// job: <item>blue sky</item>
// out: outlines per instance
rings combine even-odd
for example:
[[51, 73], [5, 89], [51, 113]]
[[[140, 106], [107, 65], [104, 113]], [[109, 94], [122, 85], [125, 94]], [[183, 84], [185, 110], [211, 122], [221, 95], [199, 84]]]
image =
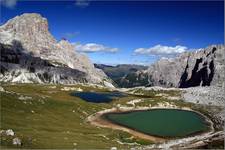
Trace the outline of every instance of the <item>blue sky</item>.
[[78, 51], [87, 53], [93, 62], [97, 63], [114, 64], [130, 63], [133, 64], [149, 64], [164, 56], [170, 57], [181, 52], [206, 47], [212, 44], [222, 44], [224, 41], [224, 1], [188, 1], [184, 2], [180, 1], [140, 1], [125, 1], [121, 2], [117, 1], [106, 2], [94, 1], [89, 2], [85, 1], [50, 1], [46, 2], [30, 1], [24, 1], [8, 0], [12, 3], [1, 5], [1, 24], [15, 16], [24, 13], [32, 12], [39, 13], [48, 19], [50, 31], [58, 41], [65, 36], [70, 42], [74, 43]]

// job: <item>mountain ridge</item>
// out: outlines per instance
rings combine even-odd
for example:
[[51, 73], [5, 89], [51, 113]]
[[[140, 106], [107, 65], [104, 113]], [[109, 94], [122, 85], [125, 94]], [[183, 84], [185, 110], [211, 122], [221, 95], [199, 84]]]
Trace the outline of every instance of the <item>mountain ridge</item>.
[[[55, 67], [63, 66], [72, 69], [77, 70], [86, 74], [85, 77], [87, 82], [100, 84], [104, 84], [104, 82], [110, 83], [111, 81], [100, 69], [96, 69], [87, 56], [83, 54], [76, 52], [74, 46], [67, 41], [66, 40], [62, 40], [58, 42], [51, 34], [49, 31], [48, 23], [47, 19], [36, 13], [27, 13], [17, 16], [7, 21], [4, 25], [0, 26], [0, 35], [1, 51], [6, 52], [2, 49], [8, 45], [11, 45], [11, 49], [17, 54], [20, 50], [25, 55], [30, 55], [33, 57], [38, 57], [43, 60], [47, 61]], [[1, 81], [6, 80], [7, 76], [1, 75]], [[75, 83], [75, 78], [74, 81], [67, 80], [69, 82], [62, 81], [64, 82], [58, 81], [64, 83]], [[13, 68], [8, 72], [13, 79], [12, 72]], [[34, 72], [31, 76], [35, 76], [38, 77]], [[14, 81], [8, 78], [7, 81]], [[27, 83], [28, 82], [33, 82], [28, 79]], [[55, 80], [50, 80], [54, 83], [55, 83]], [[22, 76], [26, 76], [25, 74], [21, 74]], [[38, 78], [35, 82], [39, 82]], [[3, 53], [5, 58], [6, 53]], [[20, 82], [26, 82], [25, 80]]]
[[207, 86], [213, 85], [217, 86], [224, 87], [225, 75], [224, 77], [225, 71], [225, 49], [224, 45], [212, 45], [198, 51], [191, 52], [187, 52], [183, 53], [176, 57], [171, 59], [162, 59], [157, 62], [149, 67], [147, 71], [149, 78], [154, 85], [159, 85], [167, 87], [180, 87]]
[[[121, 64], [114, 66], [107, 65], [103, 64], [94, 64], [96, 68], [102, 69], [108, 77], [109, 77], [115, 82], [116, 86], [121, 87], [129, 87], [129, 84], [127, 84], [123, 83], [123, 78], [127, 76], [128, 75], [135, 73], [142, 70], [147, 69], [147, 66], [138, 65], [132, 64]], [[143, 83], [139, 82], [141, 83], [138, 83], [135, 85], [139, 86], [143, 85]]]
[[[212, 45], [202, 49], [195, 51], [189, 52], [185, 52], [173, 58], [162, 58], [154, 63], [149, 65], [147, 69], [142, 69], [132, 72], [123, 75], [120, 79], [115, 81], [118, 83], [119, 87], [123, 87], [130, 88], [138, 86], [147, 86], [145, 87], [154, 86], [170, 87], [185, 88], [199, 86], [208, 86], [213, 85], [221, 87], [225, 87], [224, 83], [225, 79], [225, 47], [222, 43], [217, 45]], [[110, 72], [103, 70], [106, 74], [110, 76]], [[112, 78], [114, 81], [116, 80]]]
[[[208, 86], [213, 85], [221, 87], [224, 87], [225, 73], [225, 49], [224, 45], [212, 45], [206, 48], [193, 52], [185, 52], [174, 58], [163, 58], [152, 64], [147, 69], [145, 66], [133, 65], [121, 65], [113, 66], [93, 64], [86, 55], [76, 52], [74, 46], [66, 40], [57, 41], [50, 33], [47, 19], [36, 13], [26, 13], [8, 20], [4, 25], [0, 26], [1, 61], [1, 68], [0, 81], [15, 82], [20, 82], [55, 83], [68, 84], [81, 83], [88, 83], [101, 84], [113, 87], [113, 81], [120, 87], [124, 87], [128, 88], [138, 86], [152, 86], [175, 87], [183, 88], [197, 86]], [[40, 60], [39, 66], [33, 60]], [[80, 74], [79, 76], [75, 75], [76, 73]]]

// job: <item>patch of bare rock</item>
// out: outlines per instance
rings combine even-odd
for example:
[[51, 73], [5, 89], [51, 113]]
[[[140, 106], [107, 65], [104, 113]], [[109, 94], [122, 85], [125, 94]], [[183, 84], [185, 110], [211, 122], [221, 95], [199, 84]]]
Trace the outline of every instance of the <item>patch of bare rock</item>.
[[212, 86], [209, 86], [205, 87], [192, 87], [183, 89], [184, 92], [183, 92], [182, 96], [185, 101], [195, 103], [203, 104], [207, 105], [224, 106], [225, 102], [225, 92], [223, 88], [222, 87]]
[[15, 145], [19, 146], [22, 145], [22, 140], [18, 137], [17, 137], [15, 133], [12, 129], [8, 129], [6, 130], [1, 130], [0, 133], [1, 138], [4, 137], [12, 137], [12, 144]]

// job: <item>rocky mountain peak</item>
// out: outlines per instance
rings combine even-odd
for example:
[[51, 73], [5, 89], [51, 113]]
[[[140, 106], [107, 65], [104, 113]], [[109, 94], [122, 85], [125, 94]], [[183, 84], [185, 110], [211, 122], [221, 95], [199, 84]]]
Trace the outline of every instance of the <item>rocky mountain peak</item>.
[[41, 53], [41, 49], [45, 49], [47, 49], [43, 47], [51, 47], [53, 42], [54, 44], [56, 41], [50, 33], [49, 30], [48, 23], [47, 19], [43, 17], [39, 14], [33, 13], [26, 13], [19, 16], [17, 16], [9, 20], [2, 26], [0, 26], [0, 36], [1, 34], [0, 42], [3, 43], [8, 44], [12, 44], [13, 41], [20, 41], [22, 45], [28, 52], [32, 52], [35, 56], [37, 53], [37, 55]]
[[197, 86], [210, 86], [225, 87], [225, 45], [212, 45], [207, 47], [196, 50], [186, 52], [182, 53], [176, 57], [170, 58], [162, 58], [149, 66], [146, 70], [141, 70], [134, 73], [129, 73], [120, 80], [119, 81], [119, 85], [123, 87], [148, 86], [176, 87], [185, 88]]
[[204, 86], [209, 86], [211, 85], [224, 86], [224, 82], [225, 78], [224, 74], [225, 68], [225, 57], [224, 55], [225, 49], [224, 45], [212, 45], [208, 47], [191, 52], [182, 53], [179, 56], [172, 59], [162, 59], [148, 67], [148, 74], [150, 82], [154, 85], [170, 87], [181, 87]]
[[13, 30], [18, 33], [23, 32], [32, 34], [40, 32], [43, 33], [48, 32], [48, 23], [47, 19], [43, 17], [39, 14], [35, 13], [26, 13], [19, 16], [17, 16], [14, 18], [9, 20], [5, 25], [5, 30]]
[[[95, 68], [87, 56], [79, 53], [75, 51], [74, 46], [66, 40], [62, 40], [58, 42], [50, 33], [47, 19], [43, 17], [39, 14], [33, 13], [27, 13], [17, 16], [7, 21], [4, 25], [0, 26], [0, 43], [4, 49], [4, 62], [10, 57], [8, 51], [12, 49], [15, 51], [19, 51], [26, 54], [30, 55], [36, 58], [38, 57], [56, 67], [68, 67], [66, 68], [77, 70], [85, 74], [85, 81], [93, 83], [101, 83], [104, 79], [108, 79], [106, 75], [100, 70]], [[72, 80], [67, 82], [77, 82]], [[23, 64], [29, 66], [30, 69], [30, 64]], [[5, 48], [5, 45], [8, 45], [6, 46], [11, 48]], [[53, 79], [55, 80], [50, 82], [54, 82], [57, 80]], [[31, 61], [33, 64], [33, 60], [28, 60]], [[13, 78], [13, 76], [9, 79]]]

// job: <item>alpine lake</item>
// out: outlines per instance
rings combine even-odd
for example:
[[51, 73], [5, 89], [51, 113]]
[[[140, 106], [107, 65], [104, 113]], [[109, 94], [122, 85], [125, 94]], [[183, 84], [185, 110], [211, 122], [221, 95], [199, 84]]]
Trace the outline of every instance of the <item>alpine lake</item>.
[[[195, 112], [186, 110], [174, 109], [154, 109], [150, 110], [137, 110], [125, 112], [114, 112], [103, 114], [102, 118], [112, 123], [125, 127], [129, 128], [142, 133], [158, 137], [168, 138], [172, 138], [189, 136], [194, 134], [201, 133], [208, 130], [209, 128], [208, 122], [205, 119], [205, 117]], [[119, 92], [76, 92], [71, 94], [88, 102], [97, 103], [107, 103], [120, 97], [125, 97], [126, 94]]]

